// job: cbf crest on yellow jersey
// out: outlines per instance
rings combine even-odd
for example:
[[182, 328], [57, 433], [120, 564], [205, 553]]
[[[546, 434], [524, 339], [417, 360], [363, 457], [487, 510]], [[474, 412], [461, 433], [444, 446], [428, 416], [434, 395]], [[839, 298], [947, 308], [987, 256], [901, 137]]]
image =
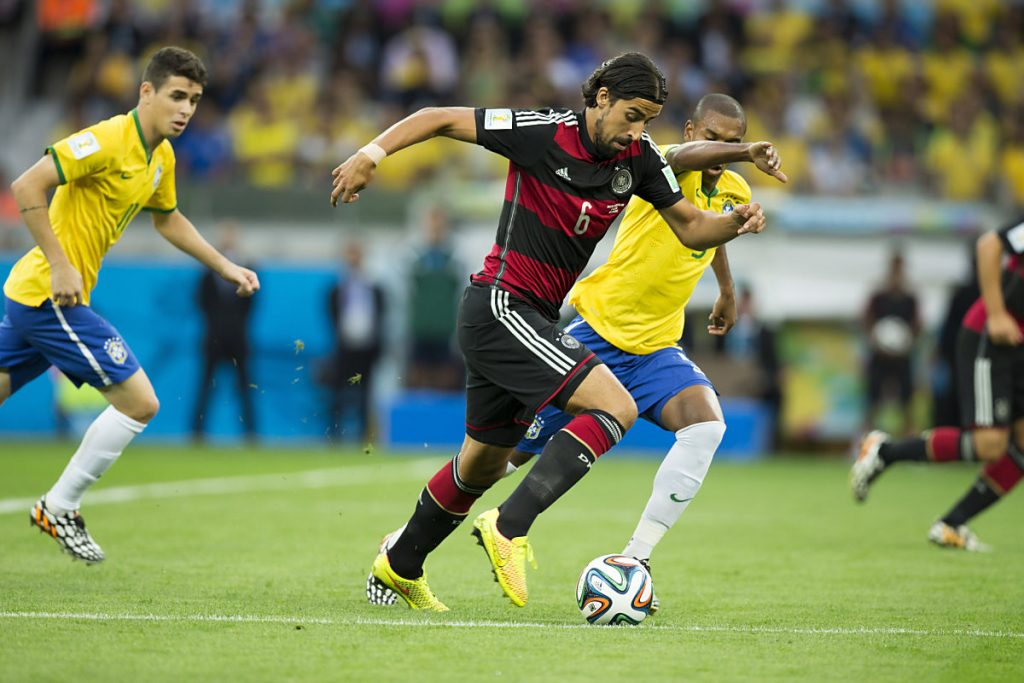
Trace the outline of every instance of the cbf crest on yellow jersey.
[[[568, 299], [596, 332], [613, 345], [629, 353], [646, 354], [677, 344], [682, 334], [685, 320], [684, 309], [704, 271], [712, 261], [716, 249], [697, 251], [682, 245], [660, 214], [650, 203], [634, 196], [628, 204], [607, 262], [575, 285]], [[746, 181], [735, 173], [726, 169], [719, 178], [715, 190], [708, 195], [701, 187], [702, 172], [692, 171], [676, 175], [683, 195], [699, 209], [724, 213], [750, 201], [751, 191]], [[671, 149], [671, 145], [661, 147], [663, 153]]]
[[[55, 234], [71, 263], [82, 275], [84, 283], [84, 303], [88, 304], [91, 290], [95, 287], [102, 259], [138, 212], [142, 209], [169, 213], [177, 207], [174, 174], [175, 159], [170, 143], [165, 139], [153, 150], [149, 149], [143, 135], [137, 111], [133, 109], [129, 114], [116, 116], [83, 130], [57, 142], [46, 150], [55, 162], [60, 182], [49, 208], [49, 216]], [[16, 302], [29, 306], [38, 306], [51, 297], [50, 267], [41, 250], [37, 246], [15, 264], [4, 286], [5, 295]]]

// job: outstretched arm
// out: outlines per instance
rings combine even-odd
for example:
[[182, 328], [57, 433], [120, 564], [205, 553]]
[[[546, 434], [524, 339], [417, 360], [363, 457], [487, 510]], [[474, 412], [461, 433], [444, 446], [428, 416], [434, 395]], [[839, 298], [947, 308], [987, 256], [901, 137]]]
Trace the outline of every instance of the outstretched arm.
[[472, 143], [476, 142], [476, 121], [474, 109], [465, 107], [447, 107], [443, 108], [424, 108], [396, 123], [350, 157], [333, 171], [333, 187], [331, 195], [332, 206], [336, 206], [339, 200], [344, 204], [358, 200], [358, 192], [368, 185], [377, 166], [385, 156], [438, 135]]
[[252, 296], [260, 287], [257, 275], [252, 271], [233, 263], [205, 240], [188, 219], [180, 211], [175, 210], [167, 214], [153, 212], [154, 226], [162, 237], [179, 249], [197, 260], [229, 282], [237, 286], [236, 295], [243, 297]]
[[55, 234], [48, 213], [48, 193], [61, 182], [56, 165], [52, 157], [46, 154], [12, 183], [11, 189], [27, 228], [36, 243], [42, 251], [50, 266], [52, 301], [59, 306], [73, 306], [82, 302], [84, 285], [81, 275], [70, 262]]
[[721, 246], [717, 249], [711, 264], [719, 286], [719, 293], [709, 317], [708, 333], [716, 336], [723, 336], [728, 333], [735, 324], [737, 319], [737, 312], [733, 281], [725, 247]]
[[720, 246], [740, 235], [748, 233], [759, 233], [764, 229], [765, 221], [763, 213], [758, 203], [743, 204], [735, 207], [732, 212], [725, 214], [699, 210], [687, 200], [683, 199], [668, 207], [660, 210], [660, 213], [682, 244], [692, 249], [699, 250]]
[[711, 141], [694, 141], [679, 144], [668, 151], [666, 158], [675, 174], [679, 174], [688, 171], [702, 170], [718, 165], [736, 162], [751, 162], [760, 170], [784, 183], [788, 182], [788, 178], [781, 170], [781, 160], [774, 145], [766, 141], [747, 143], [738, 143]]

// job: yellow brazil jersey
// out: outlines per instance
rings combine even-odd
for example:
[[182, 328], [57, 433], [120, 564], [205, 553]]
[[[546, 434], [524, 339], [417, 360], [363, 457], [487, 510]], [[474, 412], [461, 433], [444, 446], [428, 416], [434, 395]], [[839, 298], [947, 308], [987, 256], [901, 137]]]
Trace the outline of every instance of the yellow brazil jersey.
[[[49, 206], [49, 216], [55, 234], [72, 265], [80, 272], [84, 282], [84, 303], [88, 305], [91, 290], [95, 287], [102, 259], [137, 213], [142, 209], [167, 213], [176, 209], [174, 173], [175, 160], [171, 144], [165, 139], [152, 151], [144, 140], [137, 112], [133, 111], [126, 115], [120, 115], [96, 124], [57, 142], [47, 150], [56, 164], [60, 183]], [[4, 286], [5, 295], [16, 302], [29, 306], [39, 306], [52, 296], [49, 264], [39, 247], [35, 247], [15, 264]]]
[[[682, 245], [660, 214], [650, 203], [634, 196], [628, 205], [607, 263], [577, 283], [570, 294], [570, 301], [582, 317], [608, 342], [629, 353], [646, 354], [678, 344], [684, 323], [684, 309], [705, 269], [710, 265], [716, 250], [695, 251]], [[701, 188], [701, 171], [686, 172], [677, 176], [683, 195], [699, 209], [723, 212], [750, 201], [751, 191], [745, 180], [734, 172], [726, 170], [720, 177], [715, 189], [709, 196]]]

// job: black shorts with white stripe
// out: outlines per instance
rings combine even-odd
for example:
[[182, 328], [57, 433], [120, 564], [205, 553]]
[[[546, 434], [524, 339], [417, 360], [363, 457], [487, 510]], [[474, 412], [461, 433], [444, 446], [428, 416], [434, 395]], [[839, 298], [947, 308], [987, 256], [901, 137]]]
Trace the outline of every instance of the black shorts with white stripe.
[[550, 403], [562, 408], [591, 369], [602, 363], [594, 353], [545, 317], [525, 300], [499, 288], [471, 285], [464, 292], [459, 309], [458, 338], [467, 368], [467, 434], [478, 441], [496, 446], [515, 446], [525, 434], [536, 412]]
[[987, 336], [967, 328], [962, 328], [959, 334], [956, 353], [957, 391], [959, 397], [961, 424], [963, 428], [1007, 427], [1016, 420], [1024, 419], [1024, 346], [993, 345]]

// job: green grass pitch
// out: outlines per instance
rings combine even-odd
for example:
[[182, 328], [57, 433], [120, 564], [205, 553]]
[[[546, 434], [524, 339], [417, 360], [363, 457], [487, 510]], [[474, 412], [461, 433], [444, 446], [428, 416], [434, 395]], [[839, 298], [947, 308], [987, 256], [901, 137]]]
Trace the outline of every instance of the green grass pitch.
[[[974, 481], [974, 466], [905, 466], [884, 474], [864, 507], [854, 506], [846, 485], [847, 462], [832, 458], [775, 458], [754, 464], [715, 463], [700, 495], [653, 555], [654, 576], [663, 611], [637, 627], [586, 627], [574, 604], [574, 586], [580, 569], [596, 555], [621, 551], [645, 502], [657, 461], [606, 455], [585, 480], [540, 518], [530, 533], [540, 569], [529, 574], [531, 600], [522, 610], [505, 601], [465, 523], [427, 562], [431, 586], [452, 609], [442, 616], [367, 605], [364, 580], [381, 536], [404, 522], [425, 479], [443, 462], [443, 456], [279, 449], [242, 450], [140, 445], [132, 448], [86, 498], [83, 511], [108, 560], [92, 568], [72, 561], [28, 524], [27, 508], [58, 474], [74, 446], [4, 442], [0, 447], [0, 681], [238, 680], [243, 681], [592, 681], [612, 678], [640, 681], [1024, 681], [1024, 498], [1015, 494], [977, 520], [974, 528], [996, 551], [982, 555], [940, 550], [924, 541], [928, 526]], [[498, 484], [475, 509], [481, 511], [500, 502], [518, 478]]]

